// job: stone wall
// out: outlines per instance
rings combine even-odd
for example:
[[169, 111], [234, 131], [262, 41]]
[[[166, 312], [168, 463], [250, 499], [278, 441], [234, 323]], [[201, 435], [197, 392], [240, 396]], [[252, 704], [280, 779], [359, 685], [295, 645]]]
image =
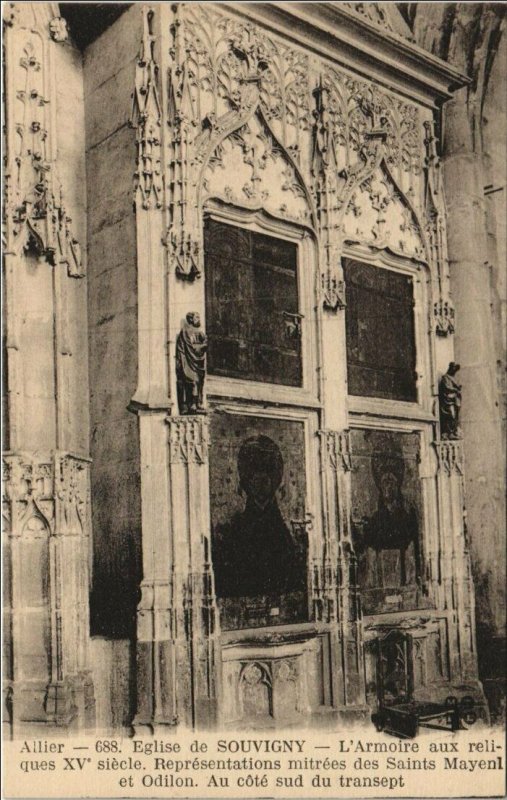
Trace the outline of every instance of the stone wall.
[[462, 70], [470, 79], [469, 85], [459, 91], [443, 110], [443, 134], [445, 185], [448, 214], [447, 224], [453, 300], [456, 306], [456, 348], [464, 389], [462, 413], [466, 468], [467, 524], [476, 590], [477, 622], [481, 677], [494, 705], [498, 705], [505, 640], [505, 489], [506, 349], [506, 154], [505, 150], [506, 88], [506, 8], [500, 3], [399, 4], [400, 10], [410, 24], [418, 44]]

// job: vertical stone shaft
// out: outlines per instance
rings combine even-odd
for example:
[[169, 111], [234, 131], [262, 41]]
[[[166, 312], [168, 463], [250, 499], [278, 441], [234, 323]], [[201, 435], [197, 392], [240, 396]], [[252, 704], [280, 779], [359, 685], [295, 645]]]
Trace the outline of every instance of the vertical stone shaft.
[[487, 263], [487, 247], [482, 174], [482, 159], [474, 145], [468, 111], [466, 89], [461, 89], [445, 107], [444, 150], [444, 169], [447, 218], [448, 249], [453, 296], [456, 308], [456, 361], [460, 362], [463, 388], [462, 424], [466, 470], [466, 486], [468, 525], [477, 592], [478, 617], [478, 638], [501, 633], [505, 566], [505, 554], [502, 542], [504, 529], [504, 492], [502, 482], [501, 423], [498, 405], [495, 346], [491, 306], [490, 278]]
[[[171, 94], [169, 78], [173, 65], [166, 48], [173, 12], [169, 7], [143, 8], [143, 34], [136, 70], [132, 123], [136, 129], [137, 161], [134, 179], [137, 247], [139, 360], [138, 383], [130, 408], [139, 414], [140, 428], [143, 577], [137, 615], [137, 711], [133, 726], [139, 731], [178, 725], [205, 727], [217, 719], [217, 617], [209, 549], [209, 494], [207, 417], [168, 416], [176, 405], [174, 345], [183, 312], [201, 308], [200, 295], [182, 295], [176, 277], [177, 258], [172, 248], [162, 249], [160, 240], [171, 242], [175, 220], [163, 210], [172, 207], [172, 194], [182, 188], [170, 170], [180, 170], [187, 155], [174, 146], [179, 137], [172, 115], [173, 103], [182, 99]], [[164, 186], [161, 163], [171, 166]], [[163, 225], [168, 222], [170, 227], [163, 238]], [[182, 202], [180, 213], [187, 213]]]
[[333, 645], [333, 658], [335, 662], [333, 673], [335, 703], [338, 707], [347, 708], [361, 706], [364, 701], [364, 689], [361, 618], [357, 581], [356, 558], [353, 550], [350, 523], [350, 448], [348, 431], [341, 432], [325, 430], [320, 432], [323, 469], [324, 517], [326, 550], [324, 568], [323, 592], [325, 600], [324, 608], [325, 612], [324, 621], [334, 624], [336, 629]]
[[440, 572], [443, 577], [443, 595], [441, 599], [443, 607], [449, 614], [448, 634], [450, 639], [451, 667], [451, 680], [455, 682], [475, 681], [477, 674], [477, 662], [475, 638], [474, 593], [470, 572], [469, 556], [465, 530], [463, 460], [460, 441], [437, 441], [436, 446], [438, 462], [437, 483], [440, 541], [439, 551], [440, 559]]
[[[12, 734], [20, 734], [27, 724], [84, 727], [92, 720], [93, 693], [88, 661], [88, 577], [90, 526], [86, 355], [80, 340], [85, 323], [84, 265], [68, 207], [64, 204], [63, 177], [78, 177], [85, 168], [79, 150], [83, 110], [79, 90], [69, 99], [55, 77], [59, 69], [69, 69], [69, 83], [74, 89], [82, 77], [72, 52], [51, 41], [56, 4], [19, 5], [4, 38], [9, 71], [6, 82], [6, 175], [7, 193], [5, 207], [7, 406], [8, 450], [5, 455], [6, 480], [3, 500], [6, 519], [4, 546], [8, 576], [5, 686]], [[75, 149], [57, 159], [62, 139], [58, 124], [78, 137]], [[70, 204], [82, 234], [84, 200], [78, 191]]]

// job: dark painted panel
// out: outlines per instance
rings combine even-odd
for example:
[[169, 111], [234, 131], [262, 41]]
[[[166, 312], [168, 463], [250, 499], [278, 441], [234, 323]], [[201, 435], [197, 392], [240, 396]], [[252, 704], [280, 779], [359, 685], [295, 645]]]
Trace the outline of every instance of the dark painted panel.
[[208, 369], [209, 374], [299, 387], [302, 382], [301, 349], [300, 335], [290, 330], [291, 314], [297, 315], [299, 309], [297, 283], [297, 248], [295, 244], [212, 220], [207, 220], [205, 230], [206, 322], [209, 340]]
[[304, 432], [303, 423], [215, 413], [211, 421], [210, 488], [212, 526], [212, 556], [223, 629], [235, 629], [288, 623], [307, 619], [307, 590], [306, 545], [299, 528], [291, 523], [304, 519], [306, 489], [304, 459]]
[[428, 607], [428, 603], [422, 582], [421, 521], [421, 493], [418, 473], [419, 441], [417, 434], [374, 430], [352, 430], [353, 469], [352, 474], [352, 510], [355, 548], [358, 558], [358, 575], [363, 609], [366, 614], [382, 613]]
[[417, 400], [415, 368], [416, 364], [413, 302], [413, 282], [411, 277], [389, 270], [346, 259], [344, 263], [344, 275], [346, 283], [346, 327], [348, 382], [348, 390], [351, 395], [368, 396], [413, 402]]

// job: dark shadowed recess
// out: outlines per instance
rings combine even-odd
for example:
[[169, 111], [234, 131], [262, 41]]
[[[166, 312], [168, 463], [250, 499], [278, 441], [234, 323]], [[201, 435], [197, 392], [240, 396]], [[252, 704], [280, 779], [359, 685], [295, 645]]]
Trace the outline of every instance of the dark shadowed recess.
[[128, 3], [73, 3], [61, 2], [59, 6], [61, 15], [67, 22], [71, 37], [77, 46], [82, 50], [86, 48], [120, 17], [132, 4]]

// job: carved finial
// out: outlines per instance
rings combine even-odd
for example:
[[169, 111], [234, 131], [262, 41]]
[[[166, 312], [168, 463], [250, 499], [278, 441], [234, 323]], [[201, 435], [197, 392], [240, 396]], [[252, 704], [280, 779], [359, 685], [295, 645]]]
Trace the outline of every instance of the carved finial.
[[64, 42], [68, 40], [68, 33], [67, 24], [66, 20], [62, 17], [54, 17], [49, 24], [50, 35], [52, 40], [56, 42]]
[[161, 110], [158, 92], [158, 66], [154, 59], [154, 45], [155, 39], [152, 29], [154, 10], [143, 8], [143, 37], [137, 62], [135, 86], [130, 124], [137, 130], [137, 167], [134, 177], [134, 190], [135, 202], [140, 196], [141, 208], [150, 209], [153, 200], [158, 209], [162, 205], [162, 188], [160, 142]]
[[346, 307], [345, 283], [344, 280], [339, 280], [330, 270], [321, 275], [323, 296], [322, 300], [324, 309], [335, 312]]

